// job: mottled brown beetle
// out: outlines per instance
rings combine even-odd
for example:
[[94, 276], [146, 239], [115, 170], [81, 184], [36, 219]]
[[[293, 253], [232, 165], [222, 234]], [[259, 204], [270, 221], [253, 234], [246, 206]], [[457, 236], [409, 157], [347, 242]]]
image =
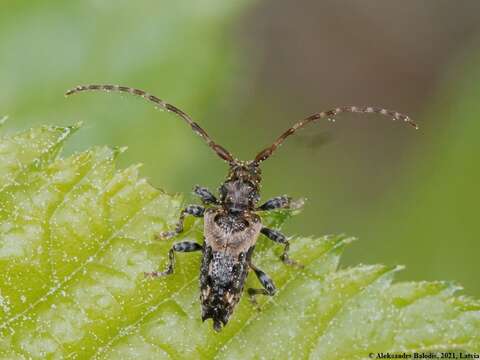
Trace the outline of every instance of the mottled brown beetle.
[[175, 243], [169, 251], [169, 262], [166, 271], [147, 273], [151, 276], [165, 276], [173, 273], [175, 260], [174, 252], [184, 252], [203, 251], [200, 276], [200, 297], [202, 305], [202, 321], [212, 317], [214, 330], [219, 331], [227, 323], [236, 305], [240, 299], [249, 269], [253, 270], [264, 288], [247, 290], [253, 301], [257, 294], [273, 296], [276, 291], [273, 281], [264, 272], [253, 265], [251, 261], [253, 251], [260, 233], [277, 243], [284, 245], [284, 250], [281, 259], [284, 263], [293, 265], [297, 263], [289, 258], [289, 240], [278, 231], [263, 226], [257, 212], [290, 208], [292, 204], [291, 198], [286, 196], [274, 197], [258, 207], [261, 177], [260, 164], [271, 156], [287, 137], [293, 134], [299, 129], [311, 123], [321, 119], [333, 120], [336, 115], [343, 112], [356, 113], [379, 113], [404, 122], [417, 128], [408, 116], [392, 111], [375, 107], [361, 107], [351, 106], [341, 107], [314, 114], [297, 123], [286, 131], [271, 145], [259, 152], [252, 161], [238, 161], [223, 147], [213, 141], [206, 132], [183, 111], [142, 90], [123, 86], [111, 85], [85, 85], [69, 90], [66, 95], [87, 91], [114, 91], [127, 93], [139, 96], [153, 103], [158, 107], [175, 113], [188, 123], [194, 132], [200, 136], [229, 166], [228, 176], [219, 189], [219, 200], [207, 189], [196, 185], [194, 192], [202, 201], [204, 206], [196, 205], [189, 205], [182, 211], [175, 230], [162, 233], [159, 237], [163, 239], [171, 238], [182, 232], [185, 215], [204, 217], [204, 244], [187, 241]]

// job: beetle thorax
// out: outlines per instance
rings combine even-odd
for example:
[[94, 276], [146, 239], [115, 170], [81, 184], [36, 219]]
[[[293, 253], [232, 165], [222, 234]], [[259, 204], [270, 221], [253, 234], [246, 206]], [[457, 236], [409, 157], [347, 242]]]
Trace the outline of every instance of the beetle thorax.
[[258, 189], [254, 184], [248, 181], [240, 180], [235, 180], [231, 181], [227, 181], [221, 186], [220, 191], [221, 198], [220, 199], [224, 209], [231, 213], [241, 213], [245, 211], [253, 210], [259, 199]]
[[250, 211], [254, 210], [259, 198], [260, 170], [256, 164], [251, 162], [242, 162], [231, 166], [227, 179], [220, 188], [220, 200], [224, 209], [230, 213], [241, 213], [245, 211]]

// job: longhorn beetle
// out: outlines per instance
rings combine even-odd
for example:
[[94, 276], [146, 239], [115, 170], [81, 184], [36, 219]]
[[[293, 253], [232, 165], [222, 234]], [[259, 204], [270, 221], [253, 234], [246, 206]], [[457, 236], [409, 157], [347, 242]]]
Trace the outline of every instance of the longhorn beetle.
[[416, 124], [407, 116], [394, 111], [376, 107], [345, 106], [314, 114], [296, 123], [282, 134], [269, 146], [259, 152], [252, 161], [239, 161], [226, 149], [213, 141], [207, 133], [188, 115], [178, 108], [142, 90], [124, 86], [110, 85], [83, 85], [67, 91], [66, 96], [85, 91], [100, 91], [129, 93], [143, 98], [158, 107], [174, 113], [184, 120], [208, 145], [215, 153], [229, 165], [229, 171], [226, 179], [219, 188], [219, 199], [205, 187], [195, 186], [194, 193], [201, 198], [203, 205], [189, 205], [182, 210], [177, 224], [174, 230], [163, 232], [159, 236], [162, 240], [174, 237], [183, 231], [184, 218], [188, 215], [204, 218], [204, 244], [188, 241], [177, 242], [170, 249], [168, 255], [168, 265], [163, 272], [153, 272], [145, 274], [153, 277], [170, 275], [174, 272], [175, 252], [187, 252], [202, 251], [202, 258], [200, 272], [200, 297], [202, 308], [202, 321], [212, 318], [214, 330], [219, 331], [226, 325], [236, 305], [240, 299], [248, 272], [252, 269], [263, 287], [262, 289], [247, 289], [248, 293], [254, 302], [257, 294], [272, 296], [276, 293], [275, 285], [270, 277], [252, 263], [252, 254], [260, 233], [285, 247], [280, 258], [285, 264], [299, 265], [289, 257], [289, 240], [281, 232], [263, 226], [258, 212], [292, 208], [293, 201], [287, 196], [275, 197], [258, 206], [260, 198], [261, 163], [269, 158], [284, 141], [302, 127], [322, 119], [333, 120], [339, 113], [376, 113], [388, 116], [396, 120], [400, 120], [416, 128]]

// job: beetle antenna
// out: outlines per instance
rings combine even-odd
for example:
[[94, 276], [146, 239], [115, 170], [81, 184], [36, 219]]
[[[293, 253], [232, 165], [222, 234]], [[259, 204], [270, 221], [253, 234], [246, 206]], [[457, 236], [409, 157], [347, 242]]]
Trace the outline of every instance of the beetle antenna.
[[86, 91], [122, 92], [141, 97], [155, 105], [155, 106], [176, 114], [188, 123], [194, 132], [198, 135], [214, 150], [216, 154], [224, 160], [230, 163], [234, 163], [235, 161], [232, 155], [224, 148], [218, 144], [216, 144], [204, 130], [187, 114], [178, 108], [170, 104], [155, 96], [150, 94], [143, 90], [124, 86], [112, 85], [106, 85], [91, 84], [89, 85], [81, 85], [67, 91], [65, 94], [67, 96]]
[[280, 145], [284, 142], [286, 138], [295, 133], [296, 131], [312, 122], [323, 119], [327, 119], [330, 121], [334, 121], [335, 116], [341, 113], [376, 113], [388, 116], [395, 120], [400, 120], [412, 126], [416, 129], [419, 127], [406, 115], [394, 111], [376, 107], [369, 107], [345, 106], [318, 113], [316, 113], [298, 122], [286, 131], [271, 145], [258, 153], [255, 158], [254, 162], [259, 163], [269, 158]]

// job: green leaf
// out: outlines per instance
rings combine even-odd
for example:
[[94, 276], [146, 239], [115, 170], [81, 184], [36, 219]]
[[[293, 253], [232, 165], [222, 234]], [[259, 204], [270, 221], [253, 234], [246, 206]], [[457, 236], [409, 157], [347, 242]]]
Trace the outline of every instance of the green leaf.
[[[2, 176], [0, 185], [0, 359], [246, 359], [305, 359], [365, 359], [371, 352], [454, 351], [480, 351], [480, 303], [473, 299], [455, 294], [459, 286], [440, 282], [392, 283], [395, 272], [400, 269], [376, 265], [337, 269], [343, 249], [353, 239], [343, 236], [305, 237], [299, 236], [292, 239], [292, 257], [306, 265], [304, 271], [288, 267], [278, 260], [281, 248], [261, 237], [254, 258], [255, 263], [273, 278], [279, 290], [275, 297], [260, 299], [261, 311], [257, 311], [244, 296], [229, 324], [217, 335], [209, 322], [201, 323], [198, 299], [198, 279], [200, 254], [179, 254], [174, 275], [159, 279], [146, 279], [143, 273], [165, 267], [171, 241], [157, 241], [153, 235], [173, 227], [183, 203], [182, 197], [169, 195], [151, 186], [139, 176], [137, 165], [121, 170], [115, 169], [115, 162], [122, 149], [99, 147], [64, 158], [58, 156], [63, 143], [77, 128], [41, 127], [0, 139], [0, 160]], [[182, 237], [202, 242], [202, 221], [189, 219]], [[292, 213], [278, 212], [264, 218], [264, 223], [280, 226]], [[250, 275], [246, 286], [259, 287], [257, 280]]]

